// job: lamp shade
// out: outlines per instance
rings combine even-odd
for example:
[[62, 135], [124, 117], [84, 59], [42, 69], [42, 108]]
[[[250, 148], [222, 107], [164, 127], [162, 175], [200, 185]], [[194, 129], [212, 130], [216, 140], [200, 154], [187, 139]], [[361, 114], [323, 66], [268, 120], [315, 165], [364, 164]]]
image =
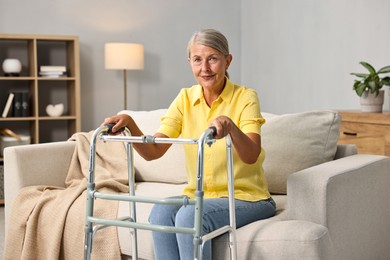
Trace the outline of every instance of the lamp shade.
[[144, 69], [144, 47], [142, 44], [128, 43], [105, 43], [105, 69], [117, 69], [136, 70], [140, 70]]

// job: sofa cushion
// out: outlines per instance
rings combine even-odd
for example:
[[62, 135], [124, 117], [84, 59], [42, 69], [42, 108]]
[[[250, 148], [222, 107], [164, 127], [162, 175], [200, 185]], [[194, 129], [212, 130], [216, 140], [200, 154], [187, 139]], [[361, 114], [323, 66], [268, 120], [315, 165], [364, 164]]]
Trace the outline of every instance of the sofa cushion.
[[300, 170], [332, 160], [335, 156], [339, 134], [340, 117], [336, 111], [312, 111], [301, 113], [277, 115], [262, 113], [263, 117], [266, 119], [266, 123], [262, 126], [262, 145], [265, 150], [264, 172], [268, 182], [270, 192], [274, 194], [286, 194], [287, 186], [287, 177], [291, 174]]
[[[134, 152], [134, 161], [136, 172], [136, 181], [162, 182], [165, 183], [174, 183], [178, 184], [187, 182], [187, 179], [185, 169], [185, 162], [184, 149], [183, 145], [177, 144], [173, 144], [163, 157], [157, 160], [151, 161], [147, 161], [141, 157], [138, 153]], [[165, 113], [167, 109], [158, 109], [160, 110], [148, 111], [132, 111], [128, 110], [120, 111], [119, 114], [127, 114], [131, 116], [145, 135], [153, 135], [158, 129], [160, 125], [160, 119]]]
[[[333, 246], [328, 229], [321, 225], [312, 222], [299, 220], [276, 221], [272, 218], [254, 222], [238, 229], [236, 233], [237, 239], [237, 259], [255, 260], [259, 259], [266, 260], [284, 259], [307, 260], [328, 260], [332, 259]], [[223, 235], [213, 240], [213, 259], [229, 259], [229, 242], [228, 235]]]

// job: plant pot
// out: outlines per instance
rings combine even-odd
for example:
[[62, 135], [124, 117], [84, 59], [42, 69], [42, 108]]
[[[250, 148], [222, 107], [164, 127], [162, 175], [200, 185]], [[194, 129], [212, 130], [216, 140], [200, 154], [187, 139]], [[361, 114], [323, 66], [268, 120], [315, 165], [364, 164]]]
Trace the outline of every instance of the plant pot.
[[370, 91], [365, 91], [360, 98], [361, 111], [363, 112], [376, 113], [381, 113], [383, 109], [384, 97], [384, 90], [380, 90], [378, 95], [368, 92]]
[[390, 90], [389, 87], [387, 91], [388, 95], [388, 102], [389, 108], [388, 106], [389, 113], [390, 111]]

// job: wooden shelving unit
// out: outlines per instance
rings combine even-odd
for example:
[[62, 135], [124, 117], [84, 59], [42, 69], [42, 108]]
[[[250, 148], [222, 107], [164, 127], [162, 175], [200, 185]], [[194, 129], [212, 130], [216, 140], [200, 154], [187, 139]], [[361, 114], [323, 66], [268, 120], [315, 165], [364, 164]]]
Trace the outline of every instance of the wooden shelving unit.
[[[20, 60], [22, 64], [22, 70], [19, 76], [15, 77], [10, 77], [6, 76], [0, 66], [0, 114], [3, 111], [9, 92], [18, 91], [29, 91], [30, 115], [26, 117], [0, 117], [0, 128], [8, 128], [19, 134], [30, 135], [31, 139], [31, 143], [41, 143], [66, 140], [74, 133], [80, 131], [81, 126], [80, 103], [80, 81], [79, 48], [79, 40], [77, 36], [21, 35], [0, 34], [0, 64], [7, 58], [15, 58]], [[43, 77], [39, 75], [40, 66], [65, 66], [68, 74], [64, 77], [53, 78]], [[57, 104], [62, 102], [65, 108], [63, 115], [56, 117], [51, 117], [46, 114], [46, 106], [50, 104]]]

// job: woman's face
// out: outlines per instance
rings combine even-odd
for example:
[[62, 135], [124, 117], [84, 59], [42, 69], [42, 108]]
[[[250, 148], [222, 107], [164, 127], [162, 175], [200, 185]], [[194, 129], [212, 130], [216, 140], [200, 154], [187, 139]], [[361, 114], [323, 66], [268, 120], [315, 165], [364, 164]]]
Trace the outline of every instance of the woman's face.
[[210, 47], [203, 45], [194, 43], [190, 48], [190, 55], [189, 62], [190, 62], [193, 74], [196, 80], [202, 87], [210, 90], [221, 91], [223, 90], [225, 79], [225, 72], [230, 64], [232, 58], [231, 54], [226, 57], [218, 51]]

